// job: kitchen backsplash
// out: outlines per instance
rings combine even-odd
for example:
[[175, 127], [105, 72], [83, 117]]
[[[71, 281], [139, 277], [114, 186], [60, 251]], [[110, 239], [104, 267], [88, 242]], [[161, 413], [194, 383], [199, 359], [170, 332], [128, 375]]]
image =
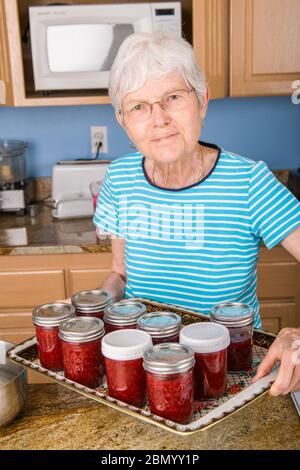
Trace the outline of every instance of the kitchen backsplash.
[[[59, 160], [68, 160], [90, 156], [90, 127], [97, 125], [108, 127], [108, 153], [101, 155], [106, 159], [113, 159], [133, 150], [126, 134], [116, 122], [113, 110], [110, 105], [96, 106], [88, 106], [18, 108], [0, 107], [0, 138], [13, 138], [27, 141], [29, 145], [27, 153], [28, 171], [30, 177], [51, 176], [53, 165]], [[223, 148], [256, 160], [264, 160], [271, 169], [294, 168], [300, 166], [299, 138], [300, 112], [300, 105], [293, 105], [289, 96], [277, 97], [229, 98], [211, 101], [203, 130], [202, 139], [219, 145]]]

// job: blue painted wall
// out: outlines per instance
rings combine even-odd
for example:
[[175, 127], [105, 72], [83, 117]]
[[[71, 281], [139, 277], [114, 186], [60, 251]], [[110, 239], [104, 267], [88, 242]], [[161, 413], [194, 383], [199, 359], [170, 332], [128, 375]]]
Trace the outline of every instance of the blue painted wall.
[[[103, 158], [112, 159], [131, 150], [129, 140], [120, 126], [116, 123], [113, 110], [109, 104], [105, 106], [46, 107], [38, 108], [18, 108], [0, 107], [0, 138], [10, 138], [19, 139], [29, 142], [29, 147], [27, 152], [28, 170], [29, 177], [51, 176], [53, 166], [57, 160], [70, 159], [89, 156], [90, 148], [90, 126], [95, 125], [106, 125], [108, 129], [108, 154], [103, 154]], [[255, 98], [229, 98], [211, 101], [203, 130], [202, 139], [211, 142], [216, 143], [224, 148], [256, 160], [264, 159], [271, 169], [294, 168], [300, 166], [300, 105], [292, 104], [290, 97], [259, 97]]]

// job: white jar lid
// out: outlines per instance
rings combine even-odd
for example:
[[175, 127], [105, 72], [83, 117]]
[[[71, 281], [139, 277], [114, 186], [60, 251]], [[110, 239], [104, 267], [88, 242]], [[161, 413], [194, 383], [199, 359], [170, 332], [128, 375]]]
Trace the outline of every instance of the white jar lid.
[[142, 358], [145, 351], [152, 348], [152, 339], [150, 335], [144, 331], [132, 329], [123, 329], [121, 330], [114, 331], [105, 335], [102, 340], [102, 355], [110, 359], [119, 360], [132, 360]]
[[226, 349], [230, 343], [230, 337], [228, 328], [219, 324], [207, 322], [200, 322], [183, 327], [180, 333], [180, 343], [190, 347], [195, 353], [210, 353], [220, 351]]

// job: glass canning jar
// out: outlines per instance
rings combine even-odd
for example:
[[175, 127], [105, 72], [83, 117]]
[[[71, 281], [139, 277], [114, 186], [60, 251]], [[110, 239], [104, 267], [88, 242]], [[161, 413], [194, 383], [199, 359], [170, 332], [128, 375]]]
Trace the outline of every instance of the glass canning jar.
[[93, 317], [84, 316], [82, 317], [76, 317], [69, 320], [60, 325], [59, 329], [59, 333], [62, 343], [64, 370], [65, 377], [73, 381], [91, 388], [95, 388], [100, 385], [103, 375], [103, 357], [101, 351], [101, 342], [104, 335], [104, 324], [101, 319]]
[[111, 304], [112, 300], [111, 294], [105, 290], [99, 289], [93, 289], [79, 292], [74, 294], [71, 299], [72, 303], [75, 308], [77, 316], [85, 316], [83, 315], [91, 316], [103, 319], [104, 315], [104, 310], [107, 306]]
[[105, 335], [102, 344], [102, 352], [104, 356], [107, 383], [109, 394], [112, 397], [137, 407], [142, 407], [146, 401], [146, 384], [145, 373], [143, 367], [143, 356], [144, 352], [152, 347], [152, 343], [151, 336], [147, 333], [142, 331], [129, 329], [121, 329], [123, 330], [114, 331]]
[[168, 342], [179, 342], [179, 335], [181, 327], [181, 318], [178, 314], [171, 312], [157, 311], [159, 312], [150, 312], [146, 313], [138, 318], [137, 324], [137, 328], [141, 330], [145, 331], [151, 335], [154, 346], [156, 344]]
[[118, 302], [114, 303], [106, 307], [104, 315], [105, 331], [109, 333], [116, 330], [125, 329], [137, 329], [137, 322], [138, 318], [146, 312], [146, 306], [140, 302], [128, 301], [123, 301]]
[[212, 322], [224, 325], [228, 328], [230, 335], [230, 345], [228, 349], [228, 372], [240, 372], [250, 370], [252, 367], [253, 353], [253, 344], [252, 340], [253, 334], [254, 312], [251, 306], [241, 303], [224, 302], [213, 307], [210, 318]]
[[189, 347], [176, 343], [162, 343], [156, 345], [144, 354], [144, 360], [143, 365], [146, 372], [147, 392], [149, 404], [151, 412], [164, 418], [182, 424], [186, 424], [190, 422], [192, 418], [193, 394], [193, 369], [195, 362], [194, 353]]
[[61, 342], [59, 336], [59, 325], [63, 322], [75, 315], [75, 308], [70, 304], [58, 302], [40, 305], [33, 310], [32, 317], [32, 321], [35, 326], [37, 342], [38, 353], [41, 366], [52, 371], [59, 371], [63, 370], [63, 359]]
[[222, 396], [225, 392], [227, 384], [227, 349], [230, 342], [229, 331], [225, 326], [208, 322], [201, 322], [186, 326], [181, 330], [180, 337], [180, 343], [190, 347], [194, 352], [195, 356], [194, 379], [194, 394], [196, 400], [214, 399]]

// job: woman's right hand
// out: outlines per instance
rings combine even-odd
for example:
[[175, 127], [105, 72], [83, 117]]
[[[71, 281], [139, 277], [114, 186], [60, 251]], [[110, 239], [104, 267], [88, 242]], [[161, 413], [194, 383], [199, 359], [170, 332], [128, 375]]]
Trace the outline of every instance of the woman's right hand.
[[285, 328], [281, 330], [258, 368], [256, 375], [252, 380], [253, 384], [255, 382], [270, 372], [276, 362], [280, 362], [280, 367], [276, 379], [270, 389], [269, 394], [272, 396], [285, 395], [294, 391], [300, 391], [300, 328]]

